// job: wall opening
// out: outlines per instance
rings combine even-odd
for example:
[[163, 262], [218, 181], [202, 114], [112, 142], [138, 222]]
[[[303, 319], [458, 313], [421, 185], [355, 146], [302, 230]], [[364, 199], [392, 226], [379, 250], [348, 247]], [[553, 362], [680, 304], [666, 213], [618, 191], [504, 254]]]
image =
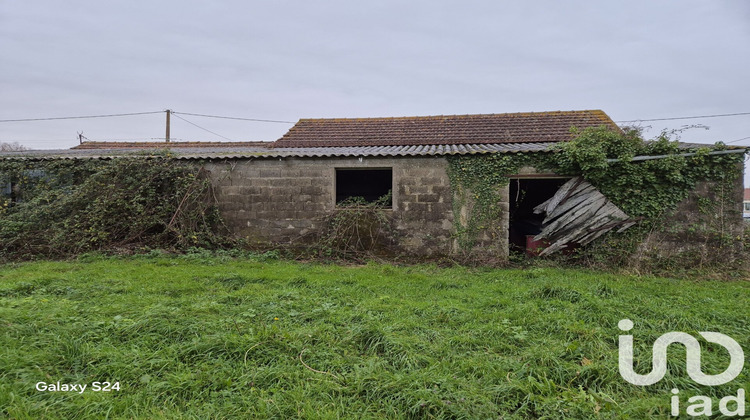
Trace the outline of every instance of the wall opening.
[[[392, 168], [374, 169], [363, 169], [337, 168], [335, 178], [336, 204], [355, 197], [360, 197], [369, 204], [377, 201], [382, 197], [388, 195], [392, 191], [393, 185], [393, 181]], [[392, 197], [384, 204], [388, 207], [392, 207]]]
[[17, 203], [19, 198], [17, 193], [18, 189], [18, 184], [10, 181], [5, 181], [0, 178], [0, 198], [4, 199], [9, 200], [9, 204], [13, 204]]
[[511, 251], [522, 252], [532, 255], [539, 252], [545, 243], [536, 243], [530, 238], [542, 232], [542, 224], [545, 214], [534, 214], [533, 208], [551, 198], [568, 179], [564, 178], [514, 178], [510, 180], [509, 191], [509, 245]]
[[11, 196], [12, 192], [12, 184], [9, 182], [4, 182], [0, 179], [0, 196], [9, 197]]

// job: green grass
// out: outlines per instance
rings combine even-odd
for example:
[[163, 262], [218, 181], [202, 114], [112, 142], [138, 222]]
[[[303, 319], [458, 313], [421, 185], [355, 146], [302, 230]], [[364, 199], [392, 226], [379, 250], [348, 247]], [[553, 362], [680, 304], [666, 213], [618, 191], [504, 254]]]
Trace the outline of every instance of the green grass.
[[[689, 395], [712, 395], [715, 411], [720, 397], [734, 393], [740, 386], [750, 391], [750, 365], [734, 382], [715, 388], [696, 386], [685, 373], [684, 349], [670, 350], [670, 373], [656, 385], [638, 388], [623, 381], [617, 371], [617, 321], [632, 318], [640, 373], [650, 370], [650, 346], [659, 335], [671, 331], [718, 331], [733, 337], [750, 352], [750, 284], [631, 277], [586, 271], [548, 268], [520, 269], [481, 269], [383, 265], [345, 266], [297, 263], [258, 258], [232, 259], [199, 254], [173, 257], [92, 258], [71, 262], [39, 262], [0, 266], [0, 417], [21, 418], [449, 418], [464, 419], [517, 418], [668, 418], [670, 389], [680, 388], [683, 408]], [[68, 383], [119, 382], [122, 389], [113, 392], [51, 393], [34, 390], [39, 381]], [[704, 344], [704, 371], [718, 373], [729, 363], [724, 351]]]

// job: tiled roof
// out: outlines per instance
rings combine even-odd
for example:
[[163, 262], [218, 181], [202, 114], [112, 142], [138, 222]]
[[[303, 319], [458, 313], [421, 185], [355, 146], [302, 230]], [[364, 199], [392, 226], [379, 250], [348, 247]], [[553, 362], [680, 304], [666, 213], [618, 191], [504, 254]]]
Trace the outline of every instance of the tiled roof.
[[744, 191], [744, 201], [750, 201], [750, 188], [745, 188]]
[[485, 144], [556, 142], [572, 139], [571, 127], [583, 128], [597, 126], [606, 126], [619, 131], [617, 125], [601, 110], [587, 110], [585, 111], [567, 111], [495, 114], [378, 118], [334, 119], [302, 119], [281, 138], [274, 143], [272, 147], [308, 147], [414, 145]]
[[[170, 149], [170, 155], [178, 159], [231, 159], [303, 157], [348, 157], [433, 156], [464, 154], [532, 152], [544, 151], [554, 143], [514, 143], [508, 144], [425, 145], [409, 146], [365, 146], [290, 148], [273, 148], [254, 146], [236, 147], [205, 147]], [[97, 149], [84, 149], [43, 150], [16, 152], [0, 152], [0, 159], [31, 160], [74, 159], [110, 159], [120, 157], [140, 157], [163, 156], [155, 153], [150, 154], [142, 149], [129, 148]]]

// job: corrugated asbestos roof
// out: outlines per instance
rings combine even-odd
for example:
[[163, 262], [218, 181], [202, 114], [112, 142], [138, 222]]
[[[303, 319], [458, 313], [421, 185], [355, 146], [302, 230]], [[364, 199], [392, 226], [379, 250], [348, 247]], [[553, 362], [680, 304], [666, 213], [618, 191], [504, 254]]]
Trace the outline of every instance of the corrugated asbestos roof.
[[[184, 160], [199, 159], [209, 160], [216, 159], [285, 158], [356, 157], [434, 156], [449, 155], [493, 153], [516, 153], [545, 151], [558, 142], [536, 142], [534, 143], [473, 144], [445, 145], [381, 146], [318, 147], [296, 148], [276, 148], [252, 146], [238, 147], [182, 147], [168, 150], [169, 155], [175, 158]], [[121, 157], [154, 157], [163, 156], [167, 149], [154, 149], [115, 148], [109, 149], [87, 149], [33, 150], [17, 152], [0, 152], [0, 159], [28, 160], [81, 159], [111, 159]], [[680, 143], [682, 149], [694, 149], [712, 146], [708, 144]], [[735, 146], [730, 149], [745, 149]]]
[[311, 147], [435, 145], [442, 144], [447, 145], [553, 142], [572, 140], [571, 127], [581, 128], [605, 126], [615, 130], [620, 129], [602, 110], [586, 110], [582, 111], [566, 111], [490, 114], [434, 116], [374, 118], [301, 119], [280, 139], [275, 142], [272, 147]]
[[[532, 143], [484, 144], [430, 145], [378, 146], [320, 147], [292, 148], [243, 147], [209, 147], [169, 149], [170, 155], [179, 159], [229, 159], [303, 157], [346, 157], [433, 156], [463, 154], [535, 152], [546, 150], [555, 143], [549, 142]], [[118, 157], [147, 157], [162, 156], [158, 149], [147, 150], [122, 149], [79, 149], [45, 150], [0, 153], [0, 159], [37, 160], [68, 159], [110, 159]]]

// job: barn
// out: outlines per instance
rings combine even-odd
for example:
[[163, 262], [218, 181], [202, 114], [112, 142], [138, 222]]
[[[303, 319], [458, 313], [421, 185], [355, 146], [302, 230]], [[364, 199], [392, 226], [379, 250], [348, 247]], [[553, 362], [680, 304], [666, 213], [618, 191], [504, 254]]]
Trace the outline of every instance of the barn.
[[[455, 156], [547, 153], [554, 144], [571, 140], [574, 131], [601, 126], [617, 132], [621, 129], [603, 112], [595, 110], [522, 113], [379, 118], [302, 119], [277, 141], [244, 143], [113, 143], [85, 142], [70, 150], [29, 151], [3, 154], [4, 159], [107, 159], [138, 156], [147, 148], [170, 148], [173, 157], [202, 165], [210, 173], [219, 210], [232, 234], [259, 246], [300, 245], [315, 243], [330, 226], [331, 215], [351, 210], [351, 204], [365, 205], [378, 202], [377, 211], [388, 218], [387, 246], [381, 249], [388, 253], [424, 256], [448, 255], [468, 252], [459, 242], [457, 231], [471, 212], [475, 202], [470, 191], [457, 191], [450, 177], [449, 160]], [[506, 259], [512, 248], [533, 253], [535, 247], [548, 247], [558, 239], [565, 238], [565, 242], [589, 241], [610, 230], [627, 228], [633, 221], [586, 182], [525, 165], [513, 173], [505, 174], [511, 181], [497, 185], [495, 218], [480, 228], [469, 252]], [[737, 220], [731, 219], [741, 231], [742, 177], [737, 180]], [[540, 241], [539, 234], [553, 223], [551, 216], [556, 207], [557, 230], [546, 235], [547, 242]], [[677, 211], [687, 214], [695, 210], [695, 203], [685, 202]], [[710, 186], [702, 186], [703, 192], [710, 192]], [[365, 240], [373, 242], [372, 231]], [[692, 220], [687, 216], [675, 220]]]

